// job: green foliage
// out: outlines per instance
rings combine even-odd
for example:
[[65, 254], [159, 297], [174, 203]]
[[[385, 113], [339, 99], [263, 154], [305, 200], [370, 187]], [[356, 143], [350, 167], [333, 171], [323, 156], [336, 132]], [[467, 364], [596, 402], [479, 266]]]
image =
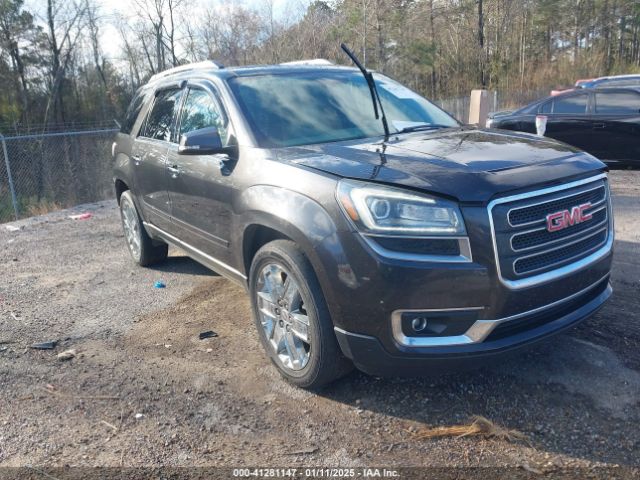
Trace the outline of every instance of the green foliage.
[[426, 40], [421, 39], [417, 39], [409, 43], [405, 48], [405, 57], [410, 62], [420, 71], [426, 72], [426, 71], [430, 70], [434, 63], [436, 48], [435, 44]]
[[[168, 10], [156, 18], [153, 9], [140, 10], [140, 18], [113, 22], [121, 37], [122, 51], [115, 66], [101, 55], [101, 32], [105, 25], [100, 13], [109, 13], [100, 0], [73, 2], [50, 0], [56, 12], [53, 31], [46, 22], [35, 21], [29, 4], [21, 0], [0, 0], [0, 103], [0, 125], [13, 122], [36, 124], [62, 122], [93, 122], [121, 118], [135, 89], [162, 66], [212, 58], [227, 65], [265, 63], [323, 57], [342, 65], [350, 63], [338, 46], [344, 41], [365, 61], [367, 66], [390, 75], [429, 96], [444, 97], [465, 95], [478, 85], [482, 70], [490, 89], [530, 91], [570, 85], [578, 78], [640, 71], [640, 3], [636, 0], [483, 0], [484, 48], [479, 47], [479, 0], [312, 0], [304, 12], [282, 21], [265, 11], [229, 0], [222, 10], [205, 6], [202, 15], [192, 18], [189, 1], [163, 0], [175, 6], [175, 39], [169, 38]], [[154, 7], [154, 0], [137, 0], [139, 4]], [[290, 11], [298, 4], [297, 0], [289, 0]], [[164, 22], [161, 30], [153, 30], [158, 21]]]

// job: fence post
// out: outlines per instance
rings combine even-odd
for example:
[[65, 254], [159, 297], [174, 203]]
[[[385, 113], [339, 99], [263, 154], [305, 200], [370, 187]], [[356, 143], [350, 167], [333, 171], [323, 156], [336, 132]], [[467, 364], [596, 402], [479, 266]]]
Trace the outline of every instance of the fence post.
[[6, 142], [4, 135], [0, 134], [0, 140], [2, 144], [2, 147], [5, 164], [8, 180], [10, 190], [11, 194], [13, 207], [16, 220], [20, 219], [19, 218], [19, 212], [17, 199], [14, 185], [11, 171]]
[[487, 90], [472, 90], [470, 99], [469, 122], [467, 123], [478, 125], [483, 128], [485, 127], [489, 108], [489, 98]]

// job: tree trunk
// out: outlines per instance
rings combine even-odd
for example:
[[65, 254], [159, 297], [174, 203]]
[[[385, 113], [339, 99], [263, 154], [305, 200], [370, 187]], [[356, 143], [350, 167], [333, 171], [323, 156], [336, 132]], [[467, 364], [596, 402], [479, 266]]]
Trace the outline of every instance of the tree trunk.
[[55, 24], [53, 4], [53, 0], [47, 0], [47, 21], [49, 29], [49, 35], [52, 58], [51, 72], [52, 80], [52, 90], [51, 94], [53, 103], [54, 121], [64, 123], [64, 107], [62, 97], [63, 82], [61, 76], [62, 76], [60, 58], [60, 50], [58, 46], [55, 29]]
[[434, 24], [434, 0], [429, 0], [429, 20], [430, 28], [431, 40], [433, 47], [433, 57], [431, 69], [431, 82], [432, 98], [436, 98], [436, 83], [437, 79], [436, 64], [438, 54], [437, 49], [436, 38]]
[[625, 46], [624, 39], [626, 31], [626, 16], [621, 14], [619, 21], [620, 28], [619, 35], [618, 58], [621, 63], [624, 59], [625, 55]]
[[484, 25], [484, 21], [483, 0], [477, 0], [478, 4], [478, 43], [480, 55], [479, 54], [480, 77], [480, 83], [483, 89], [486, 87], [486, 75], [485, 48]]

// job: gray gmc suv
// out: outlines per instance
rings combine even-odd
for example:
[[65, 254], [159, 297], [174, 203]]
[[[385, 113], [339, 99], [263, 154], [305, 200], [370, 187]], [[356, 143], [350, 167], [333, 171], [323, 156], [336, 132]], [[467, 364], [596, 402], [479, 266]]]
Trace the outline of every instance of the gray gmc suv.
[[613, 224], [606, 166], [594, 157], [555, 141], [527, 134], [467, 127], [422, 97], [386, 76], [320, 62], [228, 68], [208, 62], [180, 67], [154, 76], [134, 97], [114, 146], [116, 192], [127, 242], [134, 260], [143, 267], [165, 260], [169, 243], [180, 248], [199, 262], [245, 287], [251, 298], [258, 335], [273, 364], [293, 384], [309, 388], [321, 387], [355, 367], [376, 375], [418, 375], [477, 365], [481, 359], [499, 355], [571, 327], [599, 309], [611, 294], [609, 279], [612, 258]]

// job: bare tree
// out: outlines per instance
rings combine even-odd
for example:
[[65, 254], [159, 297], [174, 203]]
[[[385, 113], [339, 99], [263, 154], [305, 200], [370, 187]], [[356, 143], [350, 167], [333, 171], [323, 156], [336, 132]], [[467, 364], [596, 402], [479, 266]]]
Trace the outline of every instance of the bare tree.
[[33, 15], [23, 9], [23, 1], [20, 0], [0, 2], [0, 44], [3, 50], [8, 51], [14, 73], [14, 83], [17, 97], [20, 101], [22, 109], [21, 114], [24, 120], [28, 121], [28, 88], [22, 50], [21, 45], [25, 44], [36, 29], [34, 22]]
[[81, 31], [79, 25], [83, 19], [86, 12], [86, 4], [59, 4], [54, 0], [47, 0], [47, 7], [46, 18], [48, 29], [48, 39], [50, 59], [50, 92], [45, 113], [45, 123], [47, 122], [50, 106], [53, 105], [53, 114], [55, 121], [65, 123], [65, 110], [63, 93], [65, 74]]
[[343, 65], [349, 63], [338, 47], [342, 41], [359, 51], [367, 64], [434, 98], [467, 95], [470, 89], [480, 87], [502, 90], [503, 94], [528, 92], [544, 94], [550, 88], [573, 84], [577, 78], [640, 71], [640, 6], [637, 0], [283, 0], [197, 2], [193, 10], [186, 8], [189, 0], [132, 0], [138, 16], [110, 16], [122, 49], [115, 55], [103, 45], [106, 27], [104, 0], [48, 0], [31, 13], [22, 0], [0, 0], [0, 79], [7, 87], [0, 99], [0, 124], [21, 119], [49, 123], [104, 118], [124, 110], [134, 90], [156, 72], [189, 61], [216, 59], [225, 64], [276, 63], [295, 59], [321, 57]]

